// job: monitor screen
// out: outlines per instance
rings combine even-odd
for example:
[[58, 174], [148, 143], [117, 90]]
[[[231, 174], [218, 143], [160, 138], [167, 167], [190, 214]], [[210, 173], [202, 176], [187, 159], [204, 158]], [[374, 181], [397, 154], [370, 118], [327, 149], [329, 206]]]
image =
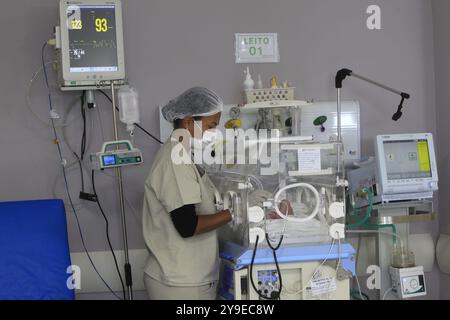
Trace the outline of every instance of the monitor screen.
[[391, 141], [383, 141], [387, 178], [389, 180], [401, 180], [409, 179], [432, 178], [431, 162], [430, 159], [428, 142], [427, 139], [419, 139], [415, 140]]
[[116, 159], [115, 155], [107, 155], [103, 156], [103, 162], [104, 166], [111, 166], [116, 165]]
[[116, 11], [114, 5], [72, 5], [67, 8], [67, 23], [69, 40], [70, 72], [78, 73], [97, 72], [118, 72], [118, 66], [117, 38], [116, 29]]

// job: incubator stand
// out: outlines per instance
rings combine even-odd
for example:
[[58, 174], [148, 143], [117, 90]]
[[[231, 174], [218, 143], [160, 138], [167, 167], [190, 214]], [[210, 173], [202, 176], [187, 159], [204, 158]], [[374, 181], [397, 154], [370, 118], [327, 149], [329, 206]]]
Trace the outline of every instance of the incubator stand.
[[[282, 277], [282, 287], [280, 300], [350, 300], [350, 279], [355, 273], [355, 251], [350, 244], [342, 244], [340, 251], [337, 245], [323, 244], [319, 245], [289, 246], [280, 248], [278, 254], [279, 267]], [[250, 276], [257, 283], [258, 287], [264, 290], [270, 290], [274, 288], [279, 288], [279, 282], [278, 271], [273, 261], [273, 254], [269, 248], [258, 249], [253, 264], [253, 269], [251, 266], [253, 250], [248, 248], [243, 252], [241, 247], [229, 242], [221, 242], [221, 262], [219, 292], [219, 298], [226, 300], [258, 300], [259, 296], [252, 286]]]
[[[341, 180], [342, 172], [338, 172], [337, 159], [337, 150], [341, 150], [336, 143], [291, 142], [279, 145], [279, 163], [276, 169], [269, 173], [260, 165], [224, 165], [207, 169], [209, 176], [215, 185], [225, 208], [231, 208], [234, 214], [234, 220], [219, 231], [220, 253], [222, 260], [222, 268], [220, 290], [221, 297], [225, 299], [257, 299], [258, 295], [249, 283], [250, 265], [253, 269], [253, 277], [262, 290], [266, 290], [264, 283], [271, 283], [270, 288], [276, 288], [278, 281], [278, 273], [274, 260], [273, 252], [268, 243], [275, 247], [279, 244], [283, 235], [283, 240], [276, 254], [285, 287], [282, 291], [281, 298], [290, 299], [314, 299], [324, 298], [323, 294], [317, 294], [311, 287], [311, 278], [313, 274], [318, 282], [322, 282], [323, 289], [328, 299], [349, 299], [349, 280], [355, 272], [354, 263], [354, 249], [343, 241], [343, 232], [345, 224], [345, 182]], [[262, 203], [254, 203], [254, 195], [262, 190], [270, 197]], [[255, 245], [258, 240], [255, 256], [253, 256]], [[327, 284], [329, 278], [336, 279]], [[272, 278], [266, 282], [269, 273]], [[319, 266], [320, 272], [314, 273]], [[340, 233], [342, 238], [337, 239]]]
[[[434, 221], [437, 215], [434, 211], [432, 200], [418, 200], [416, 201], [411, 201], [391, 203], [383, 203], [373, 206], [372, 216], [369, 218], [368, 223], [373, 226], [378, 226], [377, 229], [386, 230], [389, 234], [378, 234], [376, 244], [377, 262], [380, 268], [381, 279], [378, 294], [379, 299], [382, 299], [385, 292], [391, 288], [393, 284], [390, 273], [390, 266], [401, 270], [417, 267], [414, 254], [409, 246], [410, 224], [420, 223]], [[392, 231], [391, 225], [395, 227], [397, 237], [389, 236]], [[389, 299], [399, 299], [400, 292], [395, 295], [388, 295]], [[411, 296], [422, 296], [426, 295], [426, 287], [424, 291]], [[357, 219], [349, 218], [349, 223], [355, 223]]]

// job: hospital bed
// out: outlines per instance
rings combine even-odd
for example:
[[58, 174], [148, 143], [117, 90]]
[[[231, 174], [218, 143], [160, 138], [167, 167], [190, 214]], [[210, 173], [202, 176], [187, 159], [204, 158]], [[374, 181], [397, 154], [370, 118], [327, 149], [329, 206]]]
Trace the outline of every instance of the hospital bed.
[[0, 203], [0, 300], [73, 300], [75, 296], [74, 291], [71, 287], [70, 270], [71, 262], [68, 242], [65, 207], [62, 200], [40, 200], [36, 201], [6, 202]]

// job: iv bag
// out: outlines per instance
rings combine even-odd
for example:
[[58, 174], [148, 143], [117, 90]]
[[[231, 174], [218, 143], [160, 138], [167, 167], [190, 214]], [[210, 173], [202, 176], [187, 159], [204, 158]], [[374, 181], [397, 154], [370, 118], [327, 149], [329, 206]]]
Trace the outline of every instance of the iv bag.
[[136, 89], [130, 86], [124, 86], [118, 91], [119, 109], [120, 121], [127, 125], [127, 131], [133, 132], [134, 128], [134, 125], [140, 122], [139, 102], [138, 97], [138, 93]]

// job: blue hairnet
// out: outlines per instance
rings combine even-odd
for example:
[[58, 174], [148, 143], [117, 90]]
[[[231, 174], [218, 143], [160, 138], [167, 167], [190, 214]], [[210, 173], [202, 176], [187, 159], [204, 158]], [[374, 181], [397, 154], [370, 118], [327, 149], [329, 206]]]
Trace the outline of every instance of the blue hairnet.
[[172, 122], [178, 119], [183, 119], [188, 116], [210, 116], [222, 112], [223, 106], [223, 101], [219, 96], [207, 88], [199, 87], [193, 87], [180, 95], [162, 108], [162, 114], [167, 121]]

